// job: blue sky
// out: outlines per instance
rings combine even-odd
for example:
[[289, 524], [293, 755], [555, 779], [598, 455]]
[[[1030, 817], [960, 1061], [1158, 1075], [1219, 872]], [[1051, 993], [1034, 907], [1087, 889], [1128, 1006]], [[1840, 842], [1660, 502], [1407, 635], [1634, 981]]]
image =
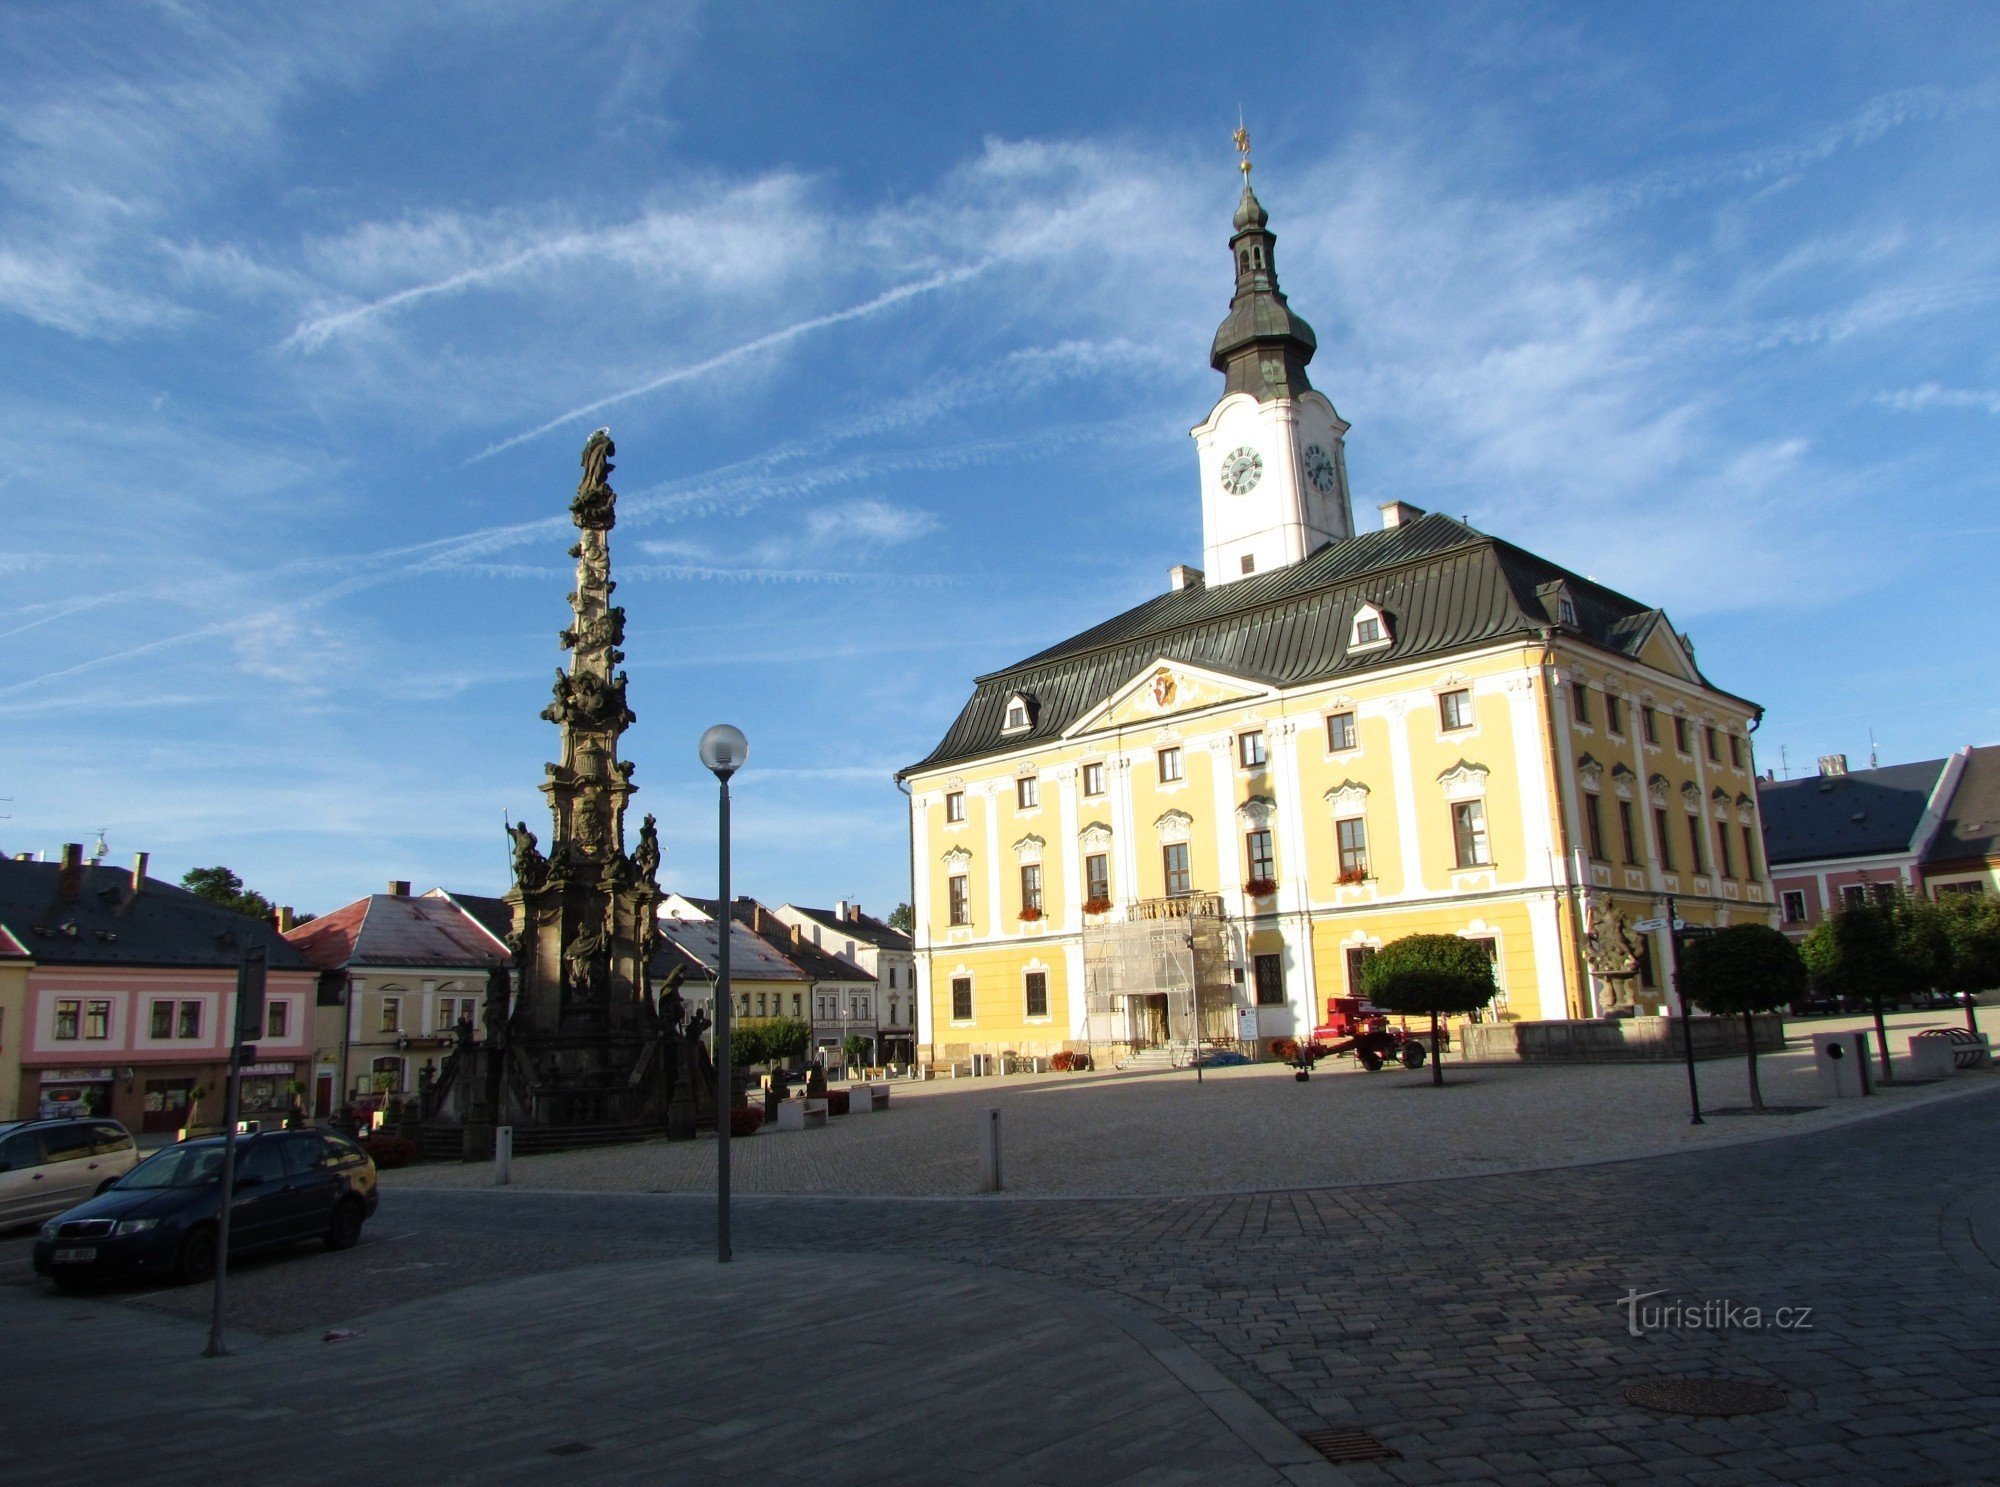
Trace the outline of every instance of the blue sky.
[[670, 885], [703, 892], [713, 877], [713, 784], [694, 758], [701, 729], [726, 718], [753, 741], [737, 790], [738, 884], [771, 902], [907, 896], [903, 804], [889, 777], [942, 735], [972, 679], [1147, 597], [1201, 550], [1192, 427], [1220, 392], [1205, 349], [1227, 305], [1236, 110], [1248, 118], [1286, 290], [1321, 340], [1312, 376], [1343, 413], [1361, 527], [1391, 498], [1451, 512], [1669, 610], [1718, 683], [1766, 704], [1760, 763], [1879, 748], [1886, 763], [2000, 738], [1992, 659], [2000, 369], [2000, 13], [1982, 5], [828, 4], [10, 5], [0, 35], [0, 847], [31, 852], [106, 832], [114, 854], [150, 849], [161, 874], [223, 861], [275, 898], [321, 912], [396, 877], [490, 893], [505, 886], [504, 811], [546, 826], [536, 787], [555, 732], [537, 716], [558, 663], [578, 448], [599, 422], [615, 431], [638, 805], [661, 815]]

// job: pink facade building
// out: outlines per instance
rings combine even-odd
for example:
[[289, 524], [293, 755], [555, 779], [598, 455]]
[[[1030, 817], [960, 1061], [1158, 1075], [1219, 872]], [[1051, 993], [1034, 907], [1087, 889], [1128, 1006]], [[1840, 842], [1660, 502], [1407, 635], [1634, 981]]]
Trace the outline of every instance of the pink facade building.
[[130, 870], [83, 863], [80, 846], [69, 845], [59, 863], [0, 861], [0, 954], [24, 984], [17, 1026], [0, 1030], [19, 1075], [13, 1109], [18, 1118], [67, 1112], [110, 1115], [136, 1132], [170, 1135], [186, 1125], [197, 1102], [203, 1123], [219, 1120], [235, 1014], [237, 970], [247, 950], [262, 948], [268, 956], [267, 1007], [242, 1088], [245, 1119], [279, 1119], [301, 1096], [312, 1052], [314, 971], [267, 923], [223, 909], [176, 886], [146, 877], [143, 853]]

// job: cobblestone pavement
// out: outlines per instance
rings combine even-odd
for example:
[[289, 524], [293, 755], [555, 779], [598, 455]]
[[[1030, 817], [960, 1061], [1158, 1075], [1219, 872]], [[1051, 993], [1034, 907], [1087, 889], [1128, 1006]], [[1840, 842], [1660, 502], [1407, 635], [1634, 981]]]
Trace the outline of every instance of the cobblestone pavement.
[[[886, 1114], [841, 1116], [822, 1129], [790, 1133], [766, 1131], [732, 1143], [734, 1181], [738, 1192], [961, 1196], [978, 1190], [983, 1109], [1002, 1109], [1007, 1187], [1018, 1193], [1119, 1194], [1234, 1191], [1392, 1181], [1415, 1176], [1454, 1176], [1723, 1146], [1768, 1135], [1773, 1121], [1723, 1116], [1692, 1127], [1682, 1065], [1448, 1067], [1448, 1087], [1433, 1091], [1426, 1072], [1363, 1073], [1346, 1059], [1330, 1062], [1303, 1085], [1278, 1064], [1213, 1070], [1197, 1085], [1192, 1073], [1056, 1075], [896, 1084]], [[712, 1192], [713, 1145], [663, 1142], [516, 1159], [516, 1185], [568, 1190]], [[1954, 1096], [1979, 1075], [1928, 1086], [1897, 1086], [1870, 1100], [1823, 1101], [1804, 1033], [1795, 1033], [1794, 1047], [1759, 1060], [1766, 1100], [1796, 1108], [1781, 1123], [1804, 1131], [1829, 1128], [1892, 1106]], [[1699, 1066], [1705, 1107], [1740, 1110], [1748, 1104], [1744, 1061], [1726, 1057]], [[489, 1167], [446, 1164], [386, 1174], [387, 1188], [475, 1186], [491, 1183]], [[1958, 1023], [1948, 1012], [1894, 1018], [1893, 1049], [1920, 1028]], [[1800, 1024], [1810, 1030], [1861, 1025], [1850, 1019]]]
[[[656, 1365], [632, 1335], [673, 1324], [601, 1273], [558, 1269], [644, 1253], [673, 1268], [690, 1298], [765, 1299], [740, 1310], [743, 1350], [803, 1348], [822, 1363], [812, 1382], [759, 1407], [820, 1412], [843, 1394], [878, 1399], [869, 1380], [893, 1364], [913, 1389], [932, 1367], [973, 1359], [960, 1387], [976, 1390], [988, 1347], [1005, 1410], [918, 1410], [866, 1443], [874, 1480], [983, 1480], [968, 1452], [1059, 1419], [1069, 1447], [1038, 1462], [1058, 1482], [1116, 1481], [1091, 1465], [1102, 1458], [1132, 1483], [1190, 1480], [1175, 1451], [1206, 1450], [1200, 1480], [1555, 1484], [1613, 1482], [1946, 1484], [2000, 1481], [2000, 1173], [2000, 1082], [1843, 1128], [1640, 1161], [1435, 1182], [1211, 1197], [922, 1200], [747, 1197], [736, 1206], [738, 1265], [727, 1273], [701, 1263], [713, 1243], [713, 1204], [691, 1196], [411, 1190], [390, 1193], [369, 1243], [349, 1256], [300, 1255], [271, 1263], [238, 1293], [243, 1309], [291, 1307], [265, 1320], [300, 1329], [355, 1318], [355, 1291], [327, 1299], [328, 1262], [417, 1265], [395, 1311], [359, 1319], [368, 1353], [410, 1380], [394, 1428], [429, 1417], [440, 1441], [484, 1418], [477, 1390], [427, 1391], [426, 1348], [445, 1364], [481, 1349], [495, 1381], [527, 1368], [541, 1389], [507, 1396], [508, 1439], [522, 1451], [559, 1425], [587, 1442], [576, 1399]], [[82, 1368], [118, 1353], [127, 1316], [158, 1372], [165, 1328], [187, 1356], [199, 1345], [198, 1293], [144, 1293], [80, 1302], [0, 1286], [9, 1340], [5, 1397], [34, 1412], [21, 1377], [63, 1345]], [[1658, 1414], [1625, 1402], [1624, 1385], [1653, 1376], [1727, 1377], [1777, 1385], [1787, 1402], [1774, 1413], [1708, 1419]], [[1400, 1454], [1380, 1463], [1316, 1468], [1238, 1453], [1273, 1419], [1290, 1431], [1358, 1425]], [[1649, 1292], [1648, 1306], [1683, 1303], [1682, 1322], [1715, 1321], [1720, 1304], [1761, 1308], [1763, 1325], [1680, 1326], [1630, 1333], [1623, 1297]], [[1055, 1313], [1116, 1327], [1139, 1346], [1085, 1357], [1072, 1338], [1030, 1325]], [[569, 1303], [536, 1330], [514, 1321], [499, 1273]], [[1162, 1432], [1197, 1401], [1244, 1428], [1190, 1445]], [[708, 1316], [699, 1373], [728, 1368], [735, 1324]], [[1177, 1359], [1222, 1381], [1181, 1401], [1157, 1376]], [[313, 1331], [268, 1341], [264, 1358], [305, 1366]], [[794, 1462], [752, 1450], [724, 1480], [756, 1480]], [[968, 1265], [1004, 1285], [1000, 1303], [951, 1286]], [[581, 1456], [540, 1470], [554, 1480], [600, 1480]], [[1034, 1383], [1083, 1403], [1059, 1415], [1022, 1390]], [[875, 1305], [840, 1311], [862, 1264]], [[1811, 1308], [1802, 1328], [1769, 1326], [1777, 1307]], [[1022, 1370], [1007, 1337], [1023, 1337], [1044, 1371]], [[1015, 1286], [1045, 1288], [1042, 1308], [1020, 1306]], [[812, 1420], [791, 1420], [789, 1442], [814, 1440]], [[241, 1388], [227, 1408], [258, 1407]], [[87, 1311], [94, 1329], [62, 1326]], [[661, 1387], [665, 1417], [680, 1396]]]

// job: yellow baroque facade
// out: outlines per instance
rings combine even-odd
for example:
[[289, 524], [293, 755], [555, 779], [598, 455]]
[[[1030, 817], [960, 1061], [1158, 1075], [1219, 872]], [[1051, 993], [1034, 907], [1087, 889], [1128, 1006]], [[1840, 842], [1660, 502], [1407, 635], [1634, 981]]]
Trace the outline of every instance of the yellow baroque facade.
[[1665, 1006], [1665, 934], [1637, 927], [1660, 916], [1670, 895], [1687, 923], [1772, 922], [1750, 736], [1761, 710], [1709, 682], [1664, 614], [1451, 518], [1389, 502], [1380, 531], [1353, 534], [1343, 444], [1348, 426], [1305, 378], [1314, 337], [1279, 294], [1267, 218], [1246, 183], [1231, 244], [1238, 286], [1211, 360], [1227, 379], [1223, 399], [1199, 427], [1205, 560], [1215, 574], [1177, 567], [1167, 593], [985, 678], [938, 746], [908, 770], [921, 1046], [929, 1059], [1088, 1048], [1102, 1058], [1193, 1036], [1132, 956], [1107, 980], [1102, 957], [1123, 926], [1145, 926], [1162, 990], [1179, 976], [1202, 983], [1199, 1037], [1244, 1045], [1311, 1032], [1375, 948], [1412, 933], [1452, 933], [1485, 943], [1502, 993], [1487, 1016], [1551, 1020]]

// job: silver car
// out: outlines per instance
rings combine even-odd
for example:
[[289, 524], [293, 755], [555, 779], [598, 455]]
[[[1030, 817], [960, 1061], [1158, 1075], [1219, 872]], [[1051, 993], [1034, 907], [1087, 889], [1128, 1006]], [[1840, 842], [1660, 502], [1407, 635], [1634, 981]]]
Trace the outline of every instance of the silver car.
[[139, 1156], [132, 1134], [117, 1121], [101, 1117], [83, 1117], [0, 1124], [0, 1231], [36, 1222], [88, 1200], [138, 1164]]

